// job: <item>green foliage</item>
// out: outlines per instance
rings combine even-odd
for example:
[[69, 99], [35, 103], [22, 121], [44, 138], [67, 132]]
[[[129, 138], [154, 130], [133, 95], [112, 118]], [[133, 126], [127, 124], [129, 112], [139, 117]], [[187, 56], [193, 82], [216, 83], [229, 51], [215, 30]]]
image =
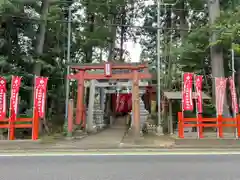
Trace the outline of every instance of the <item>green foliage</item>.
[[[32, 116], [32, 107], [31, 103], [33, 87], [33, 80], [35, 73], [34, 69], [37, 63], [41, 65], [40, 74], [49, 78], [48, 84], [47, 119], [52, 121], [57, 120], [51, 124], [57, 124], [64, 119], [65, 84], [67, 52], [68, 24], [68, 8], [72, 9], [71, 30], [71, 48], [70, 57], [72, 62], [78, 63], [102, 61], [104, 56], [105, 58], [109, 52], [110, 43], [114, 43], [113, 50], [115, 60], [120, 58], [119, 52], [124, 52], [124, 58], [129, 59], [129, 54], [124, 47], [115, 48], [115, 42], [121, 43], [126, 41], [129, 37], [133, 37], [134, 33], [129, 30], [132, 22], [132, 18], [136, 17], [136, 13], [132, 8], [132, 2], [127, 2], [123, 0], [118, 1], [116, 0], [110, 2], [106, 0], [100, 1], [96, 0], [78, 1], [70, 2], [57, 0], [50, 3], [47, 14], [41, 14], [42, 10], [41, 4], [43, 4], [44, 0], [34, 1], [27, 1], [5, 0], [0, 2], [0, 68], [1, 76], [6, 77], [9, 83], [8, 86], [10, 91], [10, 81], [12, 75], [18, 75], [23, 77], [20, 94], [21, 98], [20, 111], [21, 116]], [[40, 32], [39, 28], [44, 21], [46, 15], [46, 30], [41, 37], [45, 37], [43, 46], [43, 50], [40, 54], [36, 53], [36, 47], [40, 44], [37, 40]], [[70, 88], [71, 98], [76, 98], [76, 84], [73, 82]]]
[[[239, 76], [240, 68], [240, 63], [238, 62], [240, 53], [240, 22], [239, 18], [240, 14], [240, 0], [220, 0], [221, 15], [212, 26], [209, 23], [207, 1], [195, 0], [180, 0], [172, 7], [162, 5], [160, 22], [161, 26], [160, 33], [161, 47], [160, 51], [162, 67], [161, 68], [161, 76], [162, 90], [172, 91], [181, 89], [181, 72], [192, 72], [204, 75], [204, 91], [211, 95], [212, 89], [212, 72], [211, 61], [210, 50], [212, 47], [216, 47], [218, 51], [217, 53], [222, 53], [224, 61], [224, 67], [225, 75], [228, 76], [232, 74], [231, 63], [232, 65], [231, 49], [233, 49], [235, 54], [235, 63], [236, 77]], [[151, 64], [156, 64], [157, 56], [157, 35], [156, 28], [145, 28], [142, 32], [144, 37], [141, 41], [143, 48], [141, 56], [142, 60], [147, 59], [153, 63]], [[146, 6], [143, 11], [144, 25], [149, 26], [156, 27], [157, 16], [156, 1], [154, 5]], [[214, 108], [210, 103], [204, 111], [206, 112], [208, 116], [215, 113]], [[239, 93], [240, 84], [236, 81], [236, 85]], [[164, 3], [174, 3], [170, 0], [164, 0]], [[210, 41], [214, 36], [214, 41], [210, 43]], [[168, 15], [172, 13], [171, 17]]]
[[[115, 0], [110, 2], [106, 0], [98, 1], [96, 0], [78, 1], [66, 3], [59, 0], [52, 1], [47, 12], [46, 29], [44, 34], [45, 40], [43, 46], [43, 51], [40, 55], [36, 56], [36, 48], [38, 44], [37, 37], [39, 34], [39, 26], [43, 21], [41, 14], [41, 5], [40, 1], [27, 1], [5, 0], [0, 2], [0, 69], [1, 75], [7, 78], [9, 83], [12, 75], [18, 75], [23, 77], [22, 87], [20, 92], [21, 98], [27, 105], [30, 112], [31, 110], [30, 96], [32, 92], [34, 74], [33, 69], [37, 63], [41, 64], [41, 75], [49, 77], [48, 88], [48, 112], [47, 116], [51, 119], [59, 119], [59, 115], [64, 113], [65, 83], [67, 52], [67, 46], [68, 8], [71, 8], [73, 17], [72, 18], [71, 49], [70, 56], [73, 63], [100, 62], [111, 54], [110, 47], [113, 52], [113, 56], [109, 56], [115, 60], [123, 60], [129, 58], [129, 53], [122, 45], [127, 39], [139, 37], [142, 46], [141, 61], [148, 61], [151, 66], [151, 70], [156, 80], [157, 38], [157, 30], [156, 26], [157, 18], [157, 2], [150, 5], [146, 5], [145, 1], [139, 0], [134, 3], [121, 0], [119, 1]], [[240, 4], [239, 0], [221, 1], [221, 16], [212, 27], [208, 23], [208, 15], [205, 1], [197, 0], [172, 0], [164, 0], [165, 3], [173, 3], [177, 2], [172, 9], [168, 6], [162, 6], [161, 11], [161, 43], [160, 47], [162, 67], [161, 68], [161, 76], [162, 88], [165, 90], [179, 90], [181, 87], [181, 75], [182, 71], [192, 71], [198, 74], [211, 75], [210, 47], [214, 46], [218, 46], [222, 48], [225, 62], [225, 71], [229, 74], [231, 73], [230, 62], [230, 49], [233, 48], [237, 57], [240, 53], [240, 22], [239, 18], [240, 14]], [[133, 18], [139, 18], [143, 19], [143, 28], [138, 28], [133, 27], [134, 23]], [[72, 83], [71, 88], [71, 97], [75, 98], [75, 88], [76, 84]], [[209, 44], [209, 40], [213, 33], [215, 33], [216, 41]], [[236, 60], [235, 65], [235, 69], [240, 72], [240, 64]], [[211, 91], [211, 84], [210, 86], [204, 86], [205, 90]], [[207, 85], [212, 80], [206, 78], [204, 82]], [[114, 48], [118, 43], [121, 47]]]

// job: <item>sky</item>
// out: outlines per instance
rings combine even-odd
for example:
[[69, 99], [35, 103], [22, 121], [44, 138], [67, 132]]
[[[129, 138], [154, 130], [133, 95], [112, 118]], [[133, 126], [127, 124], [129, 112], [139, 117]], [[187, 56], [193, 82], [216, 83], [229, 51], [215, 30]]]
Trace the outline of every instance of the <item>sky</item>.
[[[136, 43], [130, 39], [126, 42], [125, 43], [125, 49], [129, 51], [131, 60], [131, 62], [140, 62], [140, 58], [141, 52], [142, 49], [140, 44], [138, 43], [139, 39], [137, 41], [137, 43]], [[142, 26], [144, 22], [144, 19], [140, 18], [136, 18], [138, 19], [132, 20], [134, 21], [133, 24], [135, 26]], [[145, 6], [148, 6], [154, 4], [154, 1], [152, 0], [145, 0]]]
[[126, 42], [125, 45], [126, 49], [128, 50], [130, 54], [131, 62], [139, 62], [140, 60], [141, 49], [142, 49], [140, 44], [138, 43], [134, 43], [134, 42], [130, 40]]

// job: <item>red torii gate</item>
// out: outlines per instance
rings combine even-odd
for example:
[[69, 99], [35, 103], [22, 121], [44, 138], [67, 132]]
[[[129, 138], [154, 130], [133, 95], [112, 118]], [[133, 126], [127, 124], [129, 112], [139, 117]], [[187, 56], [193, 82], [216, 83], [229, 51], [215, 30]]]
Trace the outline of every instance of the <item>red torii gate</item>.
[[[147, 68], [147, 64], [141, 64], [121, 63], [115, 64], [117, 63], [105, 62], [107, 63], [99, 64], [93, 64], [73, 65], [69, 67], [72, 69], [78, 70], [77, 74], [72, 75], [68, 75], [68, 77], [66, 78], [78, 80], [77, 102], [76, 115], [76, 124], [80, 125], [82, 121], [83, 117], [83, 113], [84, 109], [83, 105], [84, 91], [84, 81], [87, 80], [127, 80], [132, 80], [133, 84], [132, 92], [133, 108], [132, 106], [133, 111], [134, 125], [134, 131], [137, 133], [141, 132], [140, 131], [140, 121], [139, 88], [139, 80], [145, 79], [149, 79], [152, 77]], [[85, 71], [92, 70], [100, 70], [104, 70], [104, 74], [92, 74]], [[124, 70], [130, 70], [130, 72], [128, 73], [122, 73], [112, 74], [112, 70], [117, 70], [115, 69]], [[139, 70], [143, 70], [143, 72], [139, 72]]]

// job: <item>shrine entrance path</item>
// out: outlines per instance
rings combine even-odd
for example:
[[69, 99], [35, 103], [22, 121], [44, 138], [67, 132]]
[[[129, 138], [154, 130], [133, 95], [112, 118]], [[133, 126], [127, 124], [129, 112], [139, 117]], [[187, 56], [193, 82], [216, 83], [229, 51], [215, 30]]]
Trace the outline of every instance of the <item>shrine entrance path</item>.
[[81, 139], [78, 139], [67, 142], [66, 141], [62, 143], [60, 142], [55, 145], [55, 147], [70, 148], [89, 149], [98, 148], [96, 149], [113, 148], [118, 148], [125, 134], [126, 130], [126, 124], [125, 117], [119, 117], [116, 121], [116, 123], [112, 125], [112, 127], [106, 129], [99, 132], [95, 134], [90, 135]]

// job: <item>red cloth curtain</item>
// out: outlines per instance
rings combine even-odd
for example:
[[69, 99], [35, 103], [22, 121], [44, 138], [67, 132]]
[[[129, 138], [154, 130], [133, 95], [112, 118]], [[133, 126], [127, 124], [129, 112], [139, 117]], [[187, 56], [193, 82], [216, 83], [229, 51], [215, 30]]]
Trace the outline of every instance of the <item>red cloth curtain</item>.
[[111, 97], [113, 97], [112, 99], [112, 103], [113, 107], [115, 107], [116, 112], [120, 112], [125, 113], [130, 112], [132, 109], [132, 94], [128, 93], [130, 94], [118, 94], [120, 95], [115, 94]]

